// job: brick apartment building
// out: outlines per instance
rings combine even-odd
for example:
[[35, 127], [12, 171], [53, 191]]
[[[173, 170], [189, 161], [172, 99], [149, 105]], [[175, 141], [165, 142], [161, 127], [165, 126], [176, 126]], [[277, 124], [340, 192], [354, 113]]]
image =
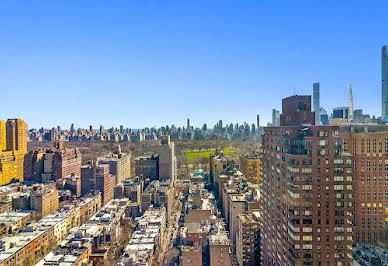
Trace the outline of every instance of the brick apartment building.
[[263, 150], [261, 185], [262, 224], [261, 233], [262, 265], [352, 265], [352, 247], [354, 231], [353, 222], [354, 206], [353, 165], [352, 154], [343, 150], [342, 140], [339, 134], [339, 126], [314, 126], [314, 114], [311, 110], [311, 96], [292, 96], [282, 101], [283, 110], [280, 127], [265, 127], [262, 144]]

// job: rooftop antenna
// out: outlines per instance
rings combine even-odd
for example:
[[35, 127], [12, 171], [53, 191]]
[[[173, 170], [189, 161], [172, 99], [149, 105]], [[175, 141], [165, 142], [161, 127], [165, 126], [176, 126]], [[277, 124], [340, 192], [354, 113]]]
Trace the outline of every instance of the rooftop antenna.
[[296, 95], [296, 89], [294, 87], [294, 95]]

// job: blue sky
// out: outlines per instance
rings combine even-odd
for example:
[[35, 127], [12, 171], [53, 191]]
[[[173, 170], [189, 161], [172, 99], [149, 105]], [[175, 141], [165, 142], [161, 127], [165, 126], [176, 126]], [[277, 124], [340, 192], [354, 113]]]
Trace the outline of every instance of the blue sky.
[[0, 1], [0, 118], [21, 117], [32, 127], [60, 125], [68, 128], [72, 122], [78, 127], [98, 126], [102, 123], [106, 128], [122, 125], [133, 128], [165, 124], [185, 125], [188, 116], [197, 127], [205, 122], [212, 127], [220, 118], [225, 122], [255, 122], [257, 112], [261, 115], [262, 124], [270, 121], [272, 108], [281, 108], [281, 98], [292, 95], [295, 89], [297, 94], [312, 94], [312, 82], [321, 82], [321, 105], [331, 112], [333, 107], [347, 105], [349, 82], [353, 86], [354, 108], [363, 108], [366, 113], [381, 115], [381, 46], [388, 43], [388, 1], [175, 1], [140, 1]]

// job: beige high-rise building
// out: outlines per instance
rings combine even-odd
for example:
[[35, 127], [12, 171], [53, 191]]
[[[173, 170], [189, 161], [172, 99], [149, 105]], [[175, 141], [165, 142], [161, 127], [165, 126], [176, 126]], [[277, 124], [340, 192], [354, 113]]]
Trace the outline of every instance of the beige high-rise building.
[[260, 159], [258, 155], [254, 154], [243, 154], [239, 156], [240, 164], [240, 170], [247, 179], [247, 181], [258, 184], [260, 179]]
[[170, 137], [171, 136], [167, 135], [166, 136], [162, 136], [161, 143], [161, 145], [156, 148], [156, 153], [160, 154], [159, 155], [159, 179], [170, 179], [174, 182], [176, 175], [176, 168], [177, 166], [175, 152], [175, 143], [170, 141]]
[[4, 185], [10, 183], [13, 179], [23, 181], [23, 168], [24, 156], [27, 152], [27, 125], [23, 120], [19, 119], [10, 119], [6, 122], [0, 119], [0, 185]]

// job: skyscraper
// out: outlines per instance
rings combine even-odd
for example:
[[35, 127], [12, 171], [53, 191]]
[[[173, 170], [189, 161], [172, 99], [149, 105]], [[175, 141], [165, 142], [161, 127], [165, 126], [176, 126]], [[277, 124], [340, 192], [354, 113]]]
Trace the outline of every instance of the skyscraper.
[[188, 117], [187, 122], [187, 130], [190, 130], [190, 120]]
[[350, 83], [349, 92], [349, 111], [348, 118], [349, 116], [348, 120], [349, 122], [353, 121], [353, 101], [352, 90], [352, 86]]
[[259, 132], [260, 124], [260, 116], [261, 115], [257, 114], [257, 129]]
[[280, 124], [280, 111], [276, 110], [277, 109], [272, 109], [272, 125], [275, 126], [279, 126]]
[[314, 83], [313, 86], [313, 110], [315, 113], [315, 125], [320, 125], [320, 111], [319, 113], [320, 107], [320, 83]]
[[388, 59], [387, 46], [383, 46], [382, 49], [382, 119], [384, 120], [388, 120]]
[[23, 120], [19, 119], [8, 119], [7, 122], [0, 120], [0, 185], [4, 185], [10, 183], [13, 179], [23, 181], [24, 173], [24, 156], [27, 152], [27, 125]]

